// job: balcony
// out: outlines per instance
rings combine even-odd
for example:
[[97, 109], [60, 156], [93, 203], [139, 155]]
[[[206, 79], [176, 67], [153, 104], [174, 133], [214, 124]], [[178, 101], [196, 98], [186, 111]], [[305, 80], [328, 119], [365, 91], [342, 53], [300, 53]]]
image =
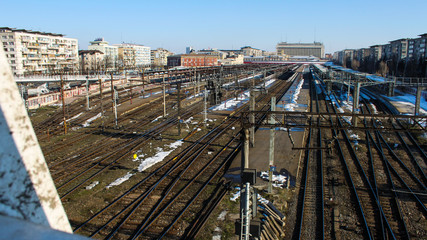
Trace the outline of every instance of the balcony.
[[29, 49], [39, 49], [40, 47], [38, 44], [36, 45], [27, 45], [26, 47]]
[[35, 62], [24, 61], [23, 64], [25, 66], [36, 66], [39, 65]]
[[27, 56], [27, 59], [30, 60], [40, 60], [40, 56]]
[[59, 49], [60, 48], [59, 45], [52, 45], [48, 46], [48, 49]]

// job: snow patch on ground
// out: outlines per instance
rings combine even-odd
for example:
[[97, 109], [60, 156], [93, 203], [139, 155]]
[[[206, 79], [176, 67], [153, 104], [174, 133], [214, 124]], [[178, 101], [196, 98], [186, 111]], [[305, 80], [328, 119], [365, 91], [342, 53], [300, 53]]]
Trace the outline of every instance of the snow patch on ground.
[[[216, 106], [210, 108], [211, 111], [233, 110], [244, 104], [249, 101], [250, 93], [249, 89], [238, 95], [237, 99], [235, 98], [231, 98], [226, 100], [220, 104]], [[266, 88], [270, 87], [276, 80], [277, 79], [269, 79], [265, 84]], [[263, 87], [264, 83], [261, 83], [261, 84], [256, 87]]]
[[298, 105], [297, 101], [299, 97], [300, 92], [302, 88], [303, 82], [304, 84], [304, 79], [301, 79], [298, 83], [294, 83], [291, 87], [290, 89], [285, 95], [282, 101], [285, 102], [287, 102], [283, 107], [285, 111], [295, 111], [295, 107], [298, 107]]
[[90, 190], [94, 188], [95, 186], [99, 184], [99, 181], [94, 181], [96, 182], [93, 182], [89, 185], [85, 187], [86, 190]]
[[159, 119], [163, 117], [164, 116], [158, 116], [158, 117], [151, 121], [151, 122], [155, 122], [159, 120]]
[[226, 209], [225, 211], [224, 209], [219, 215], [217, 218], [217, 220], [222, 221], [224, 221], [226, 217], [227, 213]]
[[155, 164], [164, 160], [170, 153], [183, 144], [183, 141], [181, 140], [177, 140], [179, 141], [174, 142], [169, 145], [165, 146], [170, 149], [165, 151], [161, 148], [157, 148], [158, 152], [153, 156], [145, 159], [140, 161], [142, 162], [140, 164], [138, 167], [138, 171], [141, 172], [147, 169]]
[[235, 187], [235, 190], [237, 190], [237, 192], [233, 194], [232, 193], [232, 197], [230, 197], [230, 201], [236, 202], [236, 201], [240, 196], [240, 187]]
[[[83, 114], [83, 112], [82, 112], [78, 114], [69, 119], [66, 120], [66, 122], [69, 122], [77, 118]], [[62, 125], [63, 125], [63, 121], [59, 124]]]
[[102, 116], [100, 115], [103, 113], [98, 113], [97, 115], [85, 121], [82, 125], [84, 127], [88, 127], [91, 123], [92, 122], [98, 118]]
[[128, 180], [128, 179], [134, 175], [136, 174], [132, 173], [129, 173], [129, 172], [124, 176], [122, 177], [117, 179], [111, 183], [107, 186], [106, 185], [106, 189], [108, 189], [114, 186], [117, 186]]
[[[286, 187], [287, 183], [287, 179], [288, 177], [277, 173], [273, 173], [272, 180], [273, 184], [273, 187], [278, 187], [282, 188]], [[262, 171], [260, 175], [261, 178], [266, 181], [269, 181], [269, 172], [267, 171]]]

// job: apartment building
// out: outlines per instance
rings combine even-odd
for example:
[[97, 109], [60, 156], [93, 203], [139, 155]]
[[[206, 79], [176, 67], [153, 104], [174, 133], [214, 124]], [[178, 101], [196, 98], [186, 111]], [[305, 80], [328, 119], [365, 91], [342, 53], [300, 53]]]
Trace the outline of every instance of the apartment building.
[[427, 34], [422, 34], [421, 33], [420, 38], [412, 39], [411, 38], [408, 42], [408, 58], [416, 60], [425, 59], [427, 58], [426, 51], [427, 53], [427, 42], [426, 44], [427, 38]]
[[[427, 77], [427, 71], [425, 64], [427, 61], [427, 33], [419, 35], [419, 38], [403, 38], [391, 41], [387, 44], [370, 46], [369, 51], [364, 48], [356, 50], [353, 56], [348, 55], [347, 50], [338, 51], [334, 53], [334, 61], [339, 64], [349, 67], [348, 62], [355, 60], [360, 62], [353, 67], [358, 68], [364, 71], [368, 71], [372, 73], [379, 73], [384, 74], [384, 69], [388, 70], [387, 74], [395, 76], [408, 76]], [[361, 61], [362, 59], [366, 60], [367, 52], [369, 52], [369, 61]]]
[[399, 39], [390, 42], [391, 46], [391, 55], [399, 60], [406, 59], [407, 55], [408, 39]]
[[360, 62], [361, 62], [368, 59], [370, 56], [370, 52], [371, 52], [369, 48], [363, 48], [356, 50], [355, 58]]
[[250, 46], [245, 46], [241, 48], [241, 53], [245, 56], [261, 56], [263, 55], [263, 51], [259, 49], [253, 48]]
[[118, 47], [118, 57], [121, 64], [119, 67], [126, 69], [133, 69], [141, 67], [147, 67], [151, 65], [151, 48], [147, 46], [136, 44], [122, 43], [124, 44], [119, 44], [113, 45]]
[[277, 55], [301, 56], [314, 56], [319, 58], [323, 58], [324, 56], [324, 46], [323, 44], [319, 42], [309, 43], [293, 43], [281, 42], [276, 45]]
[[1, 42], [12, 71], [15, 76], [31, 75], [38, 74], [53, 74], [63, 70], [70, 71], [78, 71], [79, 66], [78, 49], [78, 40], [73, 38], [67, 38], [62, 34], [47, 33], [43, 32], [5, 27], [1, 27], [0, 30], [0, 36]]
[[103, 57], [102, 62], [103, 60], [104, 69], [109, 70], [113, 70], [115, 69], [118, 58], [118, 48], [119, 47], [115, 46], [108, 45], [108, 42], [103, 39], [105, 38], [98, 38], [93, 41], [91, 41], [89, 46], [88, 47], [89, 50], [97, 50], [103, 53]]
[[161, 48], [157, 48], [156, 50], [151, 50], [151, 65], [154, 66], [166, 66], [167, 64], [167, 57], [173, 55], [173, 53], [165, 49]]
[[105, 70], [104, 61], [104, 53], [98, 50], [81, 50], [79, 51], [80, 63], [80, 72], [83, 74], [91, 74], [96, 73], [100, 71], [104, 71]]

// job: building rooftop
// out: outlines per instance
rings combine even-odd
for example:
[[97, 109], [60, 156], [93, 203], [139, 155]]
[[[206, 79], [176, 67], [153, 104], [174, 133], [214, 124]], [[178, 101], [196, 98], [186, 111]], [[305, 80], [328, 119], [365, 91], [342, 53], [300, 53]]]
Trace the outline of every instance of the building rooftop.
[[93, 54], [97, 53], [104, 54], [102, 51], [96, 50], [79, 50], [79, 55], [86, 54]]
[[0, 27], [0, 32], [19, 32], [35, 34], [45, 35], [52, 36], [58, 36], [62, 37], [66, 35], [61, 34], [51, 33], [36, 31], [28, 30], [24, 29], [20, 29], [5, 27]]
[[277, 44], [280, 45], [319, 45], [319, 46], [324, 44], [320, 42], [306, 43], [293, 43], [281, 42]]

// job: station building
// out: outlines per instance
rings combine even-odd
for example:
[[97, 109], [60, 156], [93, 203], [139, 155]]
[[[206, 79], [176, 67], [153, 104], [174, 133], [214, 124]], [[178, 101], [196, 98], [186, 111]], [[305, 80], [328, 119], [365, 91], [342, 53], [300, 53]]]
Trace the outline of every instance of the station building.
[[67, 38], [62, 34], [50, 33], [5, 27], [0, 27], [0, 36], [1, 42], [12, 71], [15, 76], [46, 74], [56, 73], [65, 69], [71, 71], [78, 71], [79, 64], [78, 51], [78, 40], [73, 38]]
[[277, 52], [277, 55], [302, 56], [314, 56], [319, 58], [323, 58], [324, 56], [324, 46], [323, 44], [319, 42], [309, 43], [292, 43], [282, 42], [277, 44], [276, 48]]

